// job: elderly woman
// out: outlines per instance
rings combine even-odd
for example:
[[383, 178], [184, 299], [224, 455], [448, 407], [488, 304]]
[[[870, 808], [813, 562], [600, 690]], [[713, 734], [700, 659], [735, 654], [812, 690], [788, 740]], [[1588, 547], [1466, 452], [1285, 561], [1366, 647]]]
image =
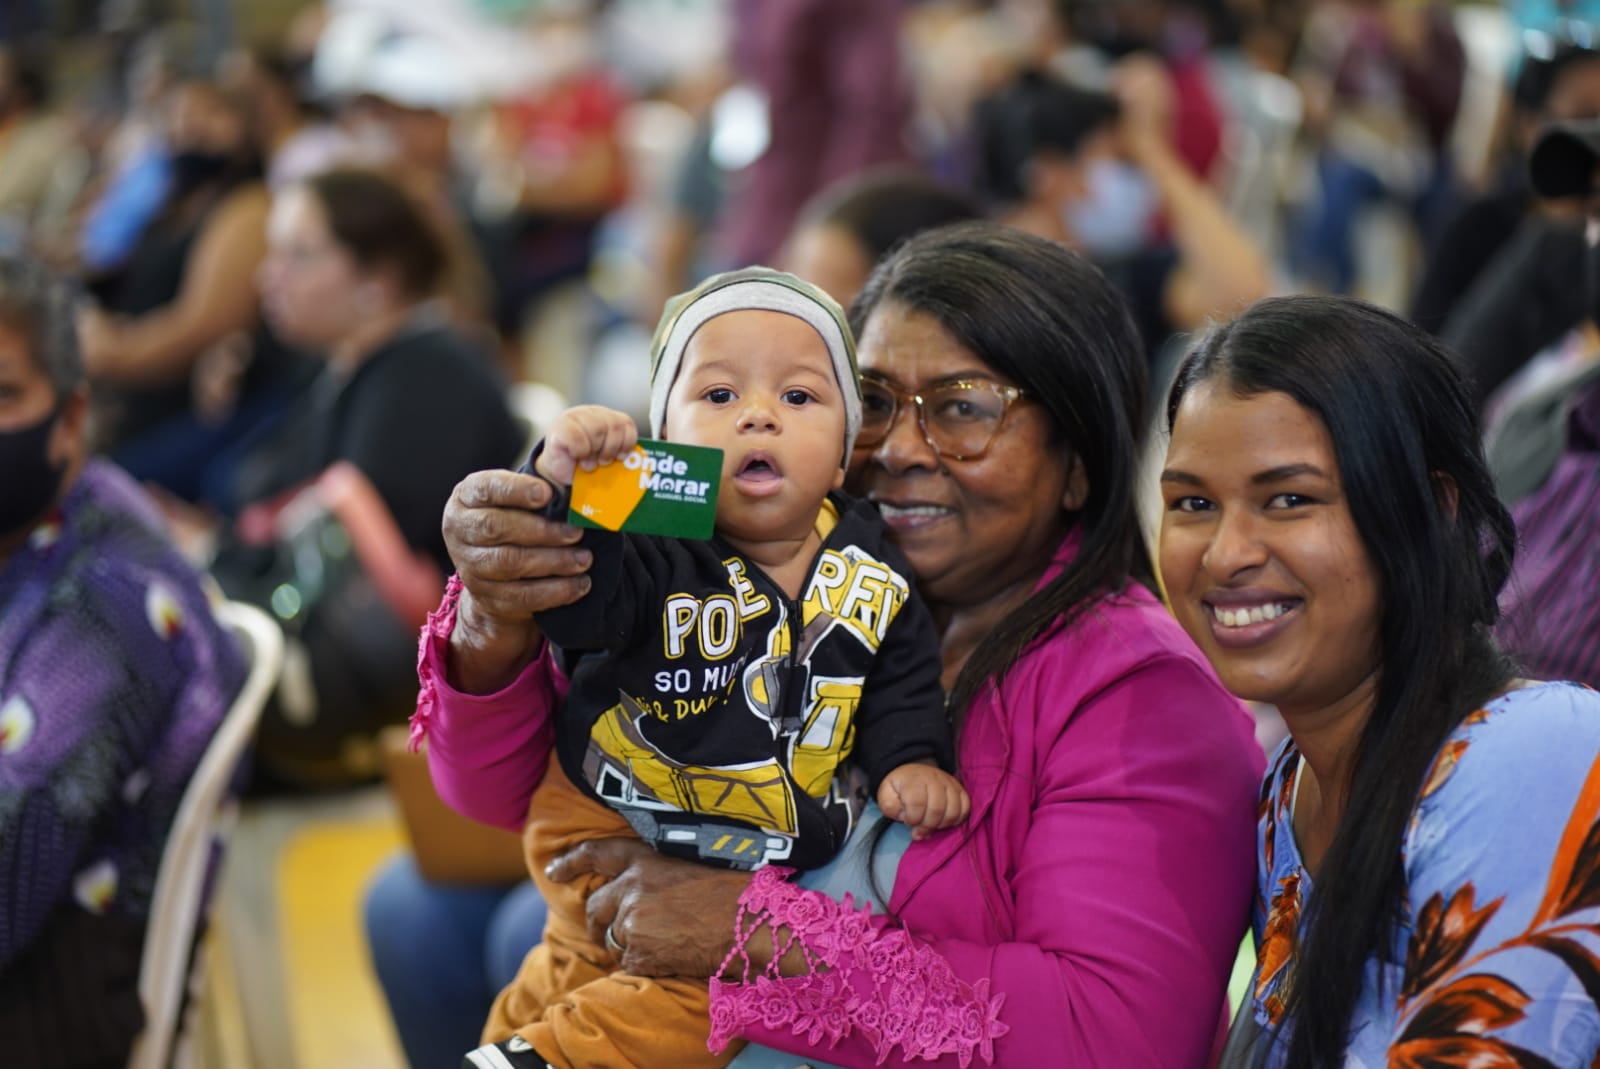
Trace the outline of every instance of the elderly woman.
[[1572, 684], [1523, 681], [1491, 637], [1499, 594], [1511, 569], [1515, 533], [1483, 461], [1470, 389], [1446, 352], [1428, 334], [1385, 311], [1343, 298], [1289, 298], [1263, 302], [1203, 340], [1183, 365], [1170, 395], [1160, 564], [1175, 613], [1236, 695], [1277, 705], [1289, 729], [1261, 796], [1254, 926], [1259, 952], [1252, 997], [1238, 1016], [1223, 1064], [1228, 1067], [1419, 1066], [1592, 1066], [1600, 1049], [1597, 937], [1600, 933], [1600, 694]]
[[[1061, 245], [979, 222], [922, 234], [878, 267], [854, 308], [867, 414], [848, 484], [879, 507], [938, 622], [942, 672], [973, 816], [963, 826], [911, 843], [894, 831], [869, 838], [889, 891], [887, 912], [864, 916], [767, 868], [752, 876], [662, 858], [635, 842], [588, 843], [551, 866], [551, 880], [588, 879], [591, 934], [609, 939], [620, 965], [636, 975], [714, 977], [711, 1031], [719, 1044], [739, 1036], [798, 1054], [776, 1064], [902, 1065], [910, 1062], [1203, 1067], [1218, 1037], [1227, 977], [1248, 906], [1249, 828], [1260, 761], [1248, 721], [1152, 594], [1134, 514], [1132, 468], [1144, 394], [1143, 360], [1125, 308], [1099, 273]], [[435, 777], [445, 798], [479, 819], [519, 828], [548, 756], [564, 675], [529, 614], [576, 598], [588, 584], [576, 532], [534, 517], [547, 492], [536, 478], [490, 471], [462, 482], [446, 511], [445, 530], [461, 579], [423, 637], [423, 701]], [[569, 1019], [514, 1036], [536, 980], [525, 972], [499, 1000], [484, 1035], [511, 1064], [574, 1064], [561, 1053], [585, 1023]], [[619, 1064], [650, 1064], [628, 1036], [615, 1036]]]
[[198, 577], [165, 539], [159, 514], [127, 475], [102, 460], [89, 460], [85, 434], [88, 399], [68, 295], [27, 262], [0, 257], [0, 566], [0, 1021], [7, 1065], [122, 1065], [144, 1020], [136, 986], [143, 935], [163, 848], [182, 793], [243, 678], [243, 658], [211, 613]]

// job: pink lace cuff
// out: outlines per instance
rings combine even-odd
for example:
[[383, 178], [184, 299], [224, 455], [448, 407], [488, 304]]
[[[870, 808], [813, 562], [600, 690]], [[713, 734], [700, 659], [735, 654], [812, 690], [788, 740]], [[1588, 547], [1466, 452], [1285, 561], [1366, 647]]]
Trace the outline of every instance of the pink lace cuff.
[[[915, 940], [902, 929], [873, 924], [870, 903], [857, 910], [850, 895], [841, 903], [823, 894], [799, 888], [785, 879], [791, 870], [770, 866], [760, 869], [741, 897], [733, 947], [720, 972], [739, 962], [741, 981], [711, 980], [711, 1051], [720, 1052], [732, 1038], [755, 1026], [773, 1030], [787, 1028], [813, 1046], [826, 1039], [829, 1050], [854, 1032], [870, 1043], [880, 1065], [900, 1048], [902, 1060], [934, 1059], [953, 1053], [966, 1068], [976, 1051], [985, 1063], [994, 1063], [993, 1041], [1010, 1030], [998, 1017], [1005, 994], [990, 996], [987, 978], [970, 985], [956, 976], [949, 963], [928, 944]], [[750, 937], [764, 925], [774, 941], [773, 961], [756, 975], [745, 947]], [[798, 945], [809, 967], [806, 975], [788, 978], [779, 975], [778, 962]]]
[[463, 585], [459, 575], [453, 573], [447, 581], [443, 597], [438, 607], [428, 614], [419, 634], [417, 670], [419, 688], [416, 708], [410, 719], [408, 750], [417, 752], [428, 731], [429, 722], [436, 706], [438, 673], [444, 663], [445, 647], [454, 628], [458, 604]]

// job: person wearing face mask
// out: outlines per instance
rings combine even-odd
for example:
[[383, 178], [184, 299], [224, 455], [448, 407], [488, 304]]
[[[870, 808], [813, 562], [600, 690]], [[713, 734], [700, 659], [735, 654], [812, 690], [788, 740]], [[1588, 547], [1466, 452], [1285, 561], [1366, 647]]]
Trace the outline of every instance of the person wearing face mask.
[[[137, 478], [191, 501], [205, 498], [208, 487], [228, 480], [208, 467], [210, 459], [281, 414], [294, 390], [304, 381], [307, 364], [261, 330], [253, 279], [264, 256], [269, 198], [251, 147], [243, 108], [211, 82], [192, 81], [177, 86], [167, 98], [167, 137], [170, 153], [170, 184], [164, 203], [121, 269], [91, 283], [100, 304], [81, 313], [79, 326], [86, 369], [96, 397], [98, 445]], [[242, 344], [240, 382], [231, 403], [214, 412], [196, 404], [194, 375], [208, 353], [236, 339]]]
[[976, 121], [979, 147], [978, 187], [1002, 222], [1072, 246], [1089, 256], [1128, 300], [1148, 356], [1155, 359], [1172, 334], [1197, 328], [1209, 319], [1230, 314], [1269, 292], [1268, 269], [1264, 255], [1175, 151], [1171, 137], [1174, 89], [1158, 59], [1138, 54], [1121, 61], [1112, 74], [1113, 95], [1079, 89], [1040, 72], [1027, 71], [979, 104]]
[[35, 265], [18, 258], [0, 257], [0, 560], [0, 1022], [7, 1064], [57, 1067], [123, 1065], [144, 1019], [136, 987], [143, 936], [164, 843], [185, 787], [244, 677], [244, 658], [212, 614], [199, 577], [167, 541], [156, 509], [127, 475], [102, 459], [90, 459], [85, 431], [89, 404], [68, 292]]

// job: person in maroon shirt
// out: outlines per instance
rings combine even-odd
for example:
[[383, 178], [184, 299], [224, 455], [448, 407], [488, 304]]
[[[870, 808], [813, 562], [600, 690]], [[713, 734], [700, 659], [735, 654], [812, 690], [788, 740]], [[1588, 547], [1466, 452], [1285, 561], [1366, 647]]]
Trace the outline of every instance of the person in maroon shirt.
[[721, 238], [726, 263], [734, 267], [770, 262], [807, 199], [830, 183], [874, 165], [906, 159], [902, 133], [910, 108], [899, 43], [902, 0], [734, 0], [733, 59], [741, 80], [765, 97], [769, 141], [763, 153], [733, 179], [733, 196]]

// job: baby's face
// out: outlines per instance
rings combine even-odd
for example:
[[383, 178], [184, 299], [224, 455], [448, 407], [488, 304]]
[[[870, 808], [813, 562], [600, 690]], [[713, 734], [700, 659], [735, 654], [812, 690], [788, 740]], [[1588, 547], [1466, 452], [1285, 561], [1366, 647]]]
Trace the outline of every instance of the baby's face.
[[811, 529], [826, 493], [841, 484], [846, 418], [844, 400], [825, 342], [805, 320], [774, 311], [742, 310], [722, 314], [700, 326], [687, 345], [680, 370], [668, 397], [663, 435], [668, 440], [723, 449], [723, 478], [717, 508], [717, 530], [735, 544], [804, 538]]

